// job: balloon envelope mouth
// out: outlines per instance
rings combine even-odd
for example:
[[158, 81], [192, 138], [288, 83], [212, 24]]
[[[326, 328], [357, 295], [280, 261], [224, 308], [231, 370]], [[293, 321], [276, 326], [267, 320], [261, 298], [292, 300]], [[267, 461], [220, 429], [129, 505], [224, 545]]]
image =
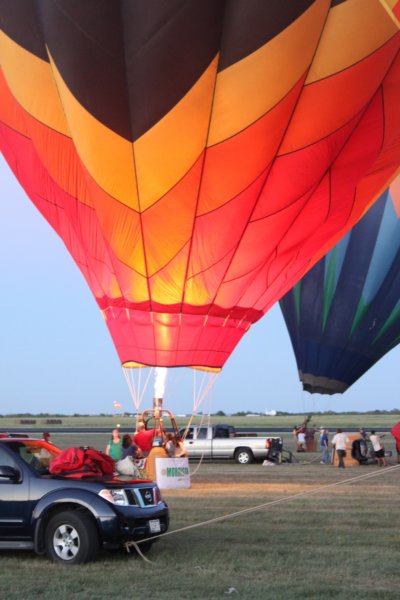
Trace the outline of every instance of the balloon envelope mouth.
[[[183, 367], [190, 368], [197, 370], [200, 370], [213, 373], [219, 373], [222, 369], [222, 367], [212, 367], [197, 365], [172, 365], [167, 368], [179, 368]], [[139, 368], [150, 368], [156, 366], [155, 365], [140, 363], [133, 361], [125, 361], [120, 365], [124, 368], [134, 369]]]

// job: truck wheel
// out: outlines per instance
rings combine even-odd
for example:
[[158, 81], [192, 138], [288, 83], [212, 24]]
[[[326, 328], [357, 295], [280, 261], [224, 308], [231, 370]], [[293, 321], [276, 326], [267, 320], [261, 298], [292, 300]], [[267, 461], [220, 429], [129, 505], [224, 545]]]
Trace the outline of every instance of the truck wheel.
[[67, 565], [79, 564], [93, 560], [97, 552], [99, 544], [96, 526], [88, 515], [84, 513], [75, 511], [59, 513], [52, 517], [47, 526], [45, 534], [45, 547], [48, 558], [54, 562]]
[[251, 451], [252, 450], [246, 449], [248, 448], [243, 448], [241, 449], [236, 450], [235, 455], [235, 460], [238, 464], [242, 464], [243, 465], [252, 463], [254, 459], [254, 457]]

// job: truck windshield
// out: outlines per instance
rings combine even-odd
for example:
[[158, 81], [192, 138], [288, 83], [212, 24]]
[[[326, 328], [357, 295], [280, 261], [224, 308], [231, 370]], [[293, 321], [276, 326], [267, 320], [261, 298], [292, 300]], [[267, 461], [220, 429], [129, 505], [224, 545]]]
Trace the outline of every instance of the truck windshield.
[[23, 440], [19, 439], [12, 442], [9, 442], [7, 446], [15, 453], [21, 457], [27, 464], [40, 474], [48, 473], [48, 468], [51, 461], [54, 458], [62, 451], [55, 446], [46, 442], [38, 440]]

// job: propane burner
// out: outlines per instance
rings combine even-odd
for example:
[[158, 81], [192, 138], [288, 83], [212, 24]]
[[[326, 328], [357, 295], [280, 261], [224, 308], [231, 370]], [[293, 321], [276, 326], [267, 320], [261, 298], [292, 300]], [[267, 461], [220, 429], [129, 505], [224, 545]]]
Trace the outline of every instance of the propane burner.
[[163, 404], [163, 398], [153, 398], [153, 409], [156, 410], [162, 410]]

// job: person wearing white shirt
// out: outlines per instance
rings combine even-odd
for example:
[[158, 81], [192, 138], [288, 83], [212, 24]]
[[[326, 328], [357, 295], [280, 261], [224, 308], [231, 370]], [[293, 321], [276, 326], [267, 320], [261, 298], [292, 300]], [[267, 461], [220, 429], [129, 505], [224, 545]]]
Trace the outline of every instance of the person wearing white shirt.
[[305, 438], [305, 432], [302, 430], [301, 429], [298, 433], [297, 440], [298, 438], [298, 446], [297, 451], [300, 452], [304, 452], [305, 450], [304, 446], [305, 446], [306, 439]]
[[387, 466], [383, 444], [381, 442], [381, 438], [376, 432], [372, 430], [369, 438], [372, 444], [374, 452], [375, 457], [377, 460], [379, 466]]
[[332, 444], [338, 456], [338, 468], [345, 468], [344, 461], [343, 459], [346, 455], [346, 448], [348, 443], [349, 445], [350, 440], [346, 434], [341, 431], [343, 430], [338, 428], [332, 440]]

